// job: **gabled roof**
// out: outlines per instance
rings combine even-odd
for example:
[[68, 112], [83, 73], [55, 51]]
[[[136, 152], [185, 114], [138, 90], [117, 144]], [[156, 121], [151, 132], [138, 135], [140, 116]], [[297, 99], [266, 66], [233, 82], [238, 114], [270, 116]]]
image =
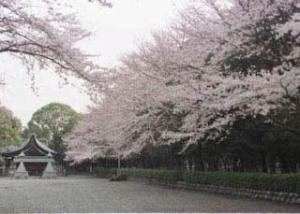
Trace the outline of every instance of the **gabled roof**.
[[2, 153], [2, 156], [7, 157], [13, 157], [18, 155], [22, 152], [25, 153], [34, 149], [36, 151], [40, 153], [40, 155], [45, 155], [49, 154], [49, 153], [53, 155], [57, 155], [57, 152], [56, 152], [45, 145], [37, 140], [35, 136], [36, 135], [32, 135], [28, 141], [19, 148], [18, 149], [13, 151], [7, 152]]

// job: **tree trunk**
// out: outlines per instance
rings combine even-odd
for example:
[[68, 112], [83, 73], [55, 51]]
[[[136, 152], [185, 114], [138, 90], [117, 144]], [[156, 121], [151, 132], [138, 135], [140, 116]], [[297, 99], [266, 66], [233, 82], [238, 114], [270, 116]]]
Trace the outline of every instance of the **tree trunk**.
[[264, 153], [261, 154], [262, 162], [262, 172], [267, 173], [268, 171], [267, 162], [266, 158], [266, 154]]

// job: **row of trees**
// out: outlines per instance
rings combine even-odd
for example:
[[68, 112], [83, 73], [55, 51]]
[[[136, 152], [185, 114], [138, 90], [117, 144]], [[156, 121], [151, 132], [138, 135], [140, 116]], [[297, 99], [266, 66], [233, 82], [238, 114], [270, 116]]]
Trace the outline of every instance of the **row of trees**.
[[[298, 145], [300, 130], [294, 116], [299, 114], [300, 66], [299, 50], [300, 38], [300, 6], [297, 0], [265, 0], [230, 0], [225, 3], [214, 0], [203, 0], [201, 1], [192, 1], [170, 28], [154, 34], [152, 40], [141, 45], [138, 51], [123, 57], [122, 66], [93, 76], [94, 80], [106, 78], [106, 85], [98, 92], [104, 97], [93, 110], [80, 121], [66, 139], [68, 143], [68, 157], [76, 162], [88, 159], [120, 156], [125, 159], [142, 151], [150, 145], [157, 146], [175, 144], [182, 145], [177, 153], [191, 155], [187, 157], [199, 167], [214, 170], [221, 168], [233, 168], [237, 170], [275, 171], [277, 162], [281, 162], [281, 171], [294, 171], [295, 164], [288, 164], [294, 161], [299, 164], [299, 159], [295, 158], [299, 153]], [[207, 150], [206, 155], [201, 155], [203, 150]], [[208, 152], [212, 147], [213, 155]], [[293, 149], [294, 143], [298, 149]]]
[[[183, 169], [207, 171], [247, 171], [256, 172], [283, 173], [300, 172], [300, 138], [291, 132], [266, 122], [266, 118], [262, 117], [254, 118], [249, 116], [245, 118], [237, 120], [230, 129], [230, 133], [226, 135], [225, 140], [217, 143], [213, 141], [209, 141], [201, 139], [195, 144], [191, 146], [183, 153], [181, 151], [184, 145], [183, 143], [178, 143], [171, 145], [165, 145], [159, 146], [147, 145], [140, 153], [133, 156], [123, 162], [123, 165], [145, 168], [156, 168]], [[289, 125], [295, 127], [299, 127], [299, 112], [298, 115], [288, 120]], [[117, 165], [114, 162], [114, 167]]]

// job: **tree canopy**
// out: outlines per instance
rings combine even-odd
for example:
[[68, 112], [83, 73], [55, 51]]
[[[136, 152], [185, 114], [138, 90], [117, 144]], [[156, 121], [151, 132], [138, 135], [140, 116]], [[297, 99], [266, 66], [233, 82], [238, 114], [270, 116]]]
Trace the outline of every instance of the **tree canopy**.
[[32, 117], [28, 124], [28, 129], [27, 133], [35, 134], [39, 140], [44, 140], [48, 142], [52, 141], [55, 135], [61, 137], [71, 130], [81, 115], [75, 111], [69, 106], [64, 104], [58, 103], [51, 103], [36, 111], [32, 116]]
[[21, 140], [20, 136], [21, 130], [21, 123], [19, 119], [15, 117], [11, 111], [6, 108], [2, 106], [0, 108], [0, 147], [5, 147], [11, 145], [16, 145], [20, 144], [20, 140]]
[[236, 121], [249, 116], [268, 116], [268, 123], [287, 126], [281, 121], [269, 115], [280, 111], [284, 108], [289, 114], [293, 114], [299, 104], [300, 76], [299, 46], [300, 42], [300, 6], [298, 0], [269, 0], [263, 1], [257, 0], [229, 0], [227, 4], [222, 4], [216, 0], [203, 0], [199, 1], [191, 1], [191, 5], [180, 13], [179, 19], [169, 29], [155, 33], [151, 42], [141, 44], [139, 50], [123, 57], [121, 66], [112, 69], [103, 100], [95, 107], [93, 111], [79, 122], [67, 139], [70, 158], [78, 162], [92, 156], [122, 155], [125, 157], [139, 152], [148, 144], [160, 145], [181, 142], [185, 144], [187, 148], [202, 139], [208, 142], [223, 142], [230, 132], [230, 128]]

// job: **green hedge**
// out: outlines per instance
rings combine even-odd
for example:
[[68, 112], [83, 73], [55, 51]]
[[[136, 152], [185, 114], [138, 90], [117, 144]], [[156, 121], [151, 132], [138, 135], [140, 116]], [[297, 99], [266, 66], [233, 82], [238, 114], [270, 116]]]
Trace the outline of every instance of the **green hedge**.
[[173, 184], [177, 182], [177, 181], [181, 179], [181, 173], [177, 171], [173, 170], [150, 169], [145, 169], [127, 168], [121, 168], [123, 169], [118, 169], [118, 174], [123, 174], [128, 176], [129, 177], [147, 179], [153, 179], [160, 182], [167, 184]]
[[183, 174], [183, 180], [188, 183], [197, 184], [203, 184], [221, 186], [239, 188], [243, 188], [259, 190], [279, 192], [287, 192], [300, 193], [300, 174], [277, 174], [255, 173], [245, 173], [223, 172], [187, 172]]
[[118, 174], [123, 174], [129, 177], [139, 178], [146, 179], [153, 179], [160, 182], [165, 183], [173, 184], [179, 181], [183, 181], [187, 183], [194, 184], [202, 184], [238, 188], [243, 188], [259, 190], [278, 192], [283, 192], [300, 193], [300, 174], [278, 174], [256, 173], [248, 173], [226, 172], [186, 172], [182, 173], [178, 171], [172, 170], [150, 169], [124, 168], [120, 169], [117, 169]]
[[109, 178], [116, 174], [117, 174], [117, 169], [115, 168], [111, 168], [97, 167], [95, 170], [96, 176], [103, 178]]

